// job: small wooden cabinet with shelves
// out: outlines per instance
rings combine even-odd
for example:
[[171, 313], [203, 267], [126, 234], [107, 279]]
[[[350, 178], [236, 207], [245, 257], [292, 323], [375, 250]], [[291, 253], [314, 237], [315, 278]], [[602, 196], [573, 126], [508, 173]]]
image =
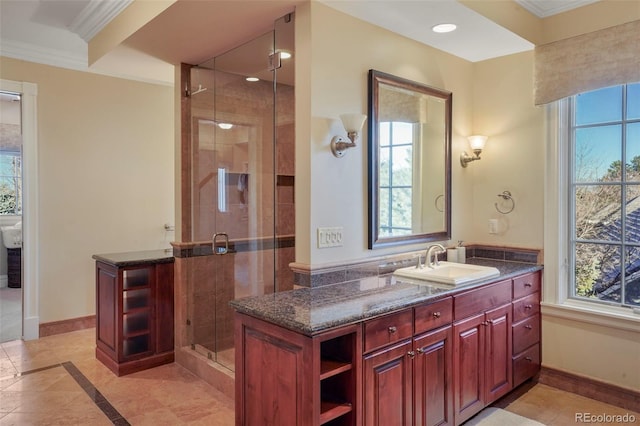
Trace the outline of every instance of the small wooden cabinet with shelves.
[[167, 363], [174, 362], [173, 298], [173, 257], [168, 255], [163, 251], [153, 251], [93, 256], [96, 261], [96, 358], [119, 376]]
[[361, 361], [362, 346], [360, 327], [355, 325], [341, 327], [312, 337], [306, 336], [246, 315], [236, 313], [236, 406], [236, 425], [243, 425], [350, 426], [361, 425]]

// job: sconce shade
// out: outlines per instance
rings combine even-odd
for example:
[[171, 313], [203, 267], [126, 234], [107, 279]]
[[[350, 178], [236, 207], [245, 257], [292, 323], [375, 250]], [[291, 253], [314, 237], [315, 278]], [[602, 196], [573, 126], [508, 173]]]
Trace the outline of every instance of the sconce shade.
[[366, 120], [367, 116], [362, 114], [352, 113], [350, 114], [344, 114], [340, 115], [341, 120], [345, 129], [347, 133], [354, 132], [359, 133], [361, 130], [365, 120]]
[[472, 135], [474, 136], [469, 136], [468, 139], [471, 149], [475, 151], [476, 150], [483, 150], [485, 146], [485, 144], [488, 138], [487, 136], [479, 135]]

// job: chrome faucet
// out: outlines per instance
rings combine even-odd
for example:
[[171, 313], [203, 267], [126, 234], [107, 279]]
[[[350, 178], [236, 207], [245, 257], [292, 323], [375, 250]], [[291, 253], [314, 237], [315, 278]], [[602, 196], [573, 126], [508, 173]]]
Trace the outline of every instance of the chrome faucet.
[[[446, 249], [440, 244], [433, 244], [428, 247], [426, 254], [426, 264], [428, 267], [433, 269], [434, 267], [439, 265], [438, 255], [437, 251], [435, 254], [434, 250], [438, 248], [440, 253], [446, 253]], [[432, 262], [432, 256], [434, 256], [434, 260]]]

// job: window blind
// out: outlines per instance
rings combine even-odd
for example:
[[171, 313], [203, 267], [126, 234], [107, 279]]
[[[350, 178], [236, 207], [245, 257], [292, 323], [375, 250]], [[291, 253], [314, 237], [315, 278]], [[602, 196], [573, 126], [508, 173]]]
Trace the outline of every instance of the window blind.
[[535, 105], [545, 104], [580, 93], [610, 86], [640, 81], [640, 19], [628, 23], [535, 47], [534, 92]]

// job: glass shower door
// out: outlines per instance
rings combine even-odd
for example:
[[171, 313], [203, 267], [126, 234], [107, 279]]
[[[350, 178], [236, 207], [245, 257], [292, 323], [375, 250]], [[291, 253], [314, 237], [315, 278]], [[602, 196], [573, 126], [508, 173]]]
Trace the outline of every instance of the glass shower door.
[[228, 304], [231, 299], [275, 292], [275, 200], [274, 71], [269, 69], [269, 54], [274, 51], [274, 31], [254, 40], [202, 64], [192, 70], [191, 94], [194, 138], [193, 160], [193, 241], [214, 241], [213, 253], [207, 263], [208, 281], [197, 284], [192, 294], [194, 299], [192, 346], [220, 364], [230, 369], [234, 366], [234, 342], [233, 311]]

